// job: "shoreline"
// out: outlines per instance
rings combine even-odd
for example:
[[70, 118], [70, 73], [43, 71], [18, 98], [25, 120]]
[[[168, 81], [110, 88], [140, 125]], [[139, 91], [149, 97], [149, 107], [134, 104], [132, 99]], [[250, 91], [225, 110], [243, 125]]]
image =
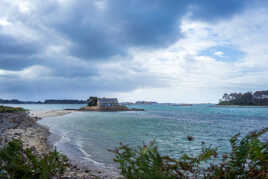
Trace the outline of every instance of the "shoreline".
[[[0, 113], [0, 134], [1, 132], [0, 141], [0, 148], [7, 144], [10, 141], [14, 139], [21, 139], [23, 143], [23, 148], [33, 148], [39, 154], [44, 154], [54, 149], [54, 144], [63, 136], [57, 136], [51, 132], [50, 132], [48, 127], [38, 123], [39, 120], [45, 120], [44, 118], [61, 116], [69, 114], [76, 110], [44, 110], [42, 111], [16, 112], [17, 113]], [[67, 156], [69, 161], [70, 167], [68, 167], [62, 177], [73, 178], [83, 178], [87, 179], [94, 178], [108, 178], [112, 179], [120, 177], [118, 173], [115, 177], [115, 175], [98, 167], [84, 166], [73, 160], [71, 160], [69, 156]]]
[[208, 107], [219, 107], [234, 108], [268, 108], [268, 106], [261, 106], [247, 105], [223, 105], [215, 104], [217, 105], [212, 105]]
[[[68, 171], [68, 176], [84, 178], [101, 178], [114, 179], [119, 177], [119, 173], [114, 173], [114, 171], [109, 171], [108, 168], [104, 167], [99, 167], [96, 165], [87, 165], [80, 162], [79, 159], [76, 159], [75, 156], [67, 156], [70, 163], [73, 168], [73, 170]], [[54, 144], [61, 140], [62, 136], [56, 134], [49, 131], [49, 129], [48, 127], [38, 123], [39, 120], [45, 120], [45, 118], [56, 117], [62, 116], [70, 114], [74, 112], [82, 112], [74, 109], [64, 109], [62, 110], [46, 110], [30, 111], [31, 116], [39, 119], [37, 122], [39, 125], [48, 129], [49, 133], [47, 136], [46, 145], [48, 145], [50, 150], [54, 149]], [[91, 176], [87, 176], [89, 175], [89, 172]]]

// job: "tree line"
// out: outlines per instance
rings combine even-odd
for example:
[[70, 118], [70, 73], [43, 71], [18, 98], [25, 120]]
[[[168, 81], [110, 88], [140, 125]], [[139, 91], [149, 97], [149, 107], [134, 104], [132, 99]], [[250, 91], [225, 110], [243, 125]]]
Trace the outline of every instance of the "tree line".
[[23, 101], [16, 99], [10, 99], [12, 100], [4, 99], [0, 99], [0, 104], [87, 104], [87, 101], [83, 100], [69, 99], [49, 99], [42, 101]]
[[268, 105], [268, 90], [266, 91], [257, 91], [253, 93], [254, 92], [238, 93], [229, 93], [231, 94], [225, 93], [219, 103], [221, 105]]

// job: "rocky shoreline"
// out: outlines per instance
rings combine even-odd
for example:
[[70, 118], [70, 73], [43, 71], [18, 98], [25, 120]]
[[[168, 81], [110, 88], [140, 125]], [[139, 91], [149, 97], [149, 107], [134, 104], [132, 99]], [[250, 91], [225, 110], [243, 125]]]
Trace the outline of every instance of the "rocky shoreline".
[[[37, 121], [41, 119], [41, 117], [50, 117], [68, 114], [73, 111], [59, 110], [56, 111], [40, 111], [30, 112], [32, 113], [26, 112], [0, 113], [0, 149], [4, 146], [10, 141], [14, 139], [18, 139], [22, 140], [23, 144], [23, 148], [32, 148], [38, 154], [43, 154], [53, 149], [52, 145], [48, 143], [48, 137], [50, 134], [49, 129], [45, 127], [38, 124]], [[82, 167], [78, 166], [71, 162], [69, 162], [69, 166], [66, 171], [61, 178], [89, 179], [94, 178], [115, 178], [117, 177], [105, 175], [103, 171], [98, 171], [95, 169], [91, 170], [90, 168]]]

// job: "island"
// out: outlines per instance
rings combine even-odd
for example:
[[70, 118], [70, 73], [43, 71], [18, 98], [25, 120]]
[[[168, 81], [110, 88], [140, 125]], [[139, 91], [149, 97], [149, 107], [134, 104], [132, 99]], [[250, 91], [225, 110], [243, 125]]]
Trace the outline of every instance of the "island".
[[134, 104], [139, 105], [148, 105], [159, 104], [157, 102], [153, 101], [136, 101], [136, 103]]
[[107, 98], [103, 97], [103, 98], [94, 97], [90, 97], [87, 101], [88, 101], [88, 105], [85, 107], [80, 108], [79, 111], [97, 111], [106, 112], [123, 111], [144, 111], [144, 109], [130, 108], [126, 107], [128, 106], [120, 105], [119, 103], [117, 99], [118, 98]]
[[264, 91], [257, 91], [253, 93], [254, 92], [238, 93], [229, 93], [231, 94], [225, 93], [223, 96], [220, 100], [218, 104], [219, 105], [230, 105], [249, 106], [268, 106], [268, 90]]

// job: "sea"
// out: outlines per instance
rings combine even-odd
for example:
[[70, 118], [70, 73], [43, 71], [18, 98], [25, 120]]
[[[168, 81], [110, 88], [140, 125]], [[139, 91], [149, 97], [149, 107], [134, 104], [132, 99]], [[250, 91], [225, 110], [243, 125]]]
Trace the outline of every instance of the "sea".
[[[121, 143], [134, 147], [149, 143], [155, 141], [161, 154], [177, 158], [185, 152], [192, 155], [196, 155], [201, 151], [202, 147], [201, 143], [204, 142], [208, 146], [217, 147], [220, 154], [230, 152], [231, 148], [229, 142], [230, 137], [238, 133], [244, 136], [252, 131], [261, 129], [268, 126], [268, 108], [262, 107], [216, 107], [210, 104], [198, 104], [191, 106], [172, 106], [161, 104], [154, 104], [152, 105], [137, 105], [129, 107], [146, 109], [143, 111], [113, 112], [76, 112], [63, 116], [45, 118], [39, 121], [40, 124], [48, 127], [52, 134], [49, 139], [57, 149], [65, 154], [70, 158], [83, 165], [95, 166], [99, 167], [110, 168], [117, 167], [113, 160], [114, 154], [107, 150], [113, 149]], [[10, 105], [23, 107], [32, 110], [53, 110], [70, 108], [77, 109], [85, 105], [75, 104], [57, 104], [53, 105], [41, 104], [31, 104], [26, 105]], [[266, 134], [260, 139], [268, 141], [268, 135]], [[194, 140], [189, 142], [186, 136], [192, 136]]]

